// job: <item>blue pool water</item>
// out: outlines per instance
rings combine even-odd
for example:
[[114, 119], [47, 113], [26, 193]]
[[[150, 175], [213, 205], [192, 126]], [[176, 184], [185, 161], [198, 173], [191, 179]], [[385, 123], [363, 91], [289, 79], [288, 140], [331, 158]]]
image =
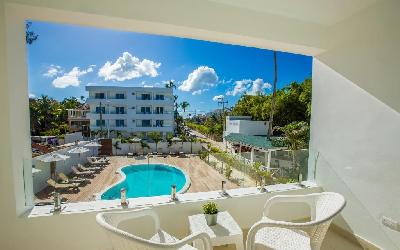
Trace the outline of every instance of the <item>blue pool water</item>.
[[171, 194], [171, 185], [175, 184], [177, 192], [178, 192], [185, 186], [186, 180], [185, 174], [180, 170], [171, 166], [160, 164], [141, 164], [139, 165], [132, 165], [124, 167], [121, 170], [126, 176], [125, 180], [118, 184], [109, 188], [101, 196], [101, 200], [107, 200], [120, 199], [120, 192], [121, 188], [125, 188], [127, 192], [127, 198], [144, 197], [163, 195]]

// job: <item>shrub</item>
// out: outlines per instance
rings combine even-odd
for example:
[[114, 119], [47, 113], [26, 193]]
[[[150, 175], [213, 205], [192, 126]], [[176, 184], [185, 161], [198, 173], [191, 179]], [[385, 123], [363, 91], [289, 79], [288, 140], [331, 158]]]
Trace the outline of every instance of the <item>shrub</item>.
[[231, 175], [233, 171], [231, 166], [227, 165], [225, 169], [225, 177], [229, 180], [231, 177]]
[[208, 151], [201, 151], [199, 155], [200, 159], [205, 160], [209, 154]]
[[207, 202], [209, 203], [205, 203], [202, 208], [203, 208], [204, 215], [205, 214], [217, 214], [218, 212], [217, 204], [213, 202]]

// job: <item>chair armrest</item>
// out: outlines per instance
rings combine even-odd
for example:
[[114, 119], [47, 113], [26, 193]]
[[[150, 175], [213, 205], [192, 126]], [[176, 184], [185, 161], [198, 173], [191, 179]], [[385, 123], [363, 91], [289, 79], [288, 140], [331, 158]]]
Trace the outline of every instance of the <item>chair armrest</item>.
[[283, 203], [305, 203], [309, 205], [311, 209], [312, 208], [314, 207], [315, 197], [316, 197], [321, 194], [317, 193], [312, 193], [314, 194], [298, 195], [278, 195], [274, 196], [267, 200], [264, 206], [263, 211], [263, 215], [264, 217], [268, 217], [271, 207], [276, 204]]
[[180, 240], [173, 245], [178, 248], [190, 243], [194, 242], [196, 240], [201, 240], [203, 244], [203, 249], [206, 250], [212, 250], [212, 246], [210, 237], [207, 233], [203, 232], [199, 233], [195, 233], [188, 236]]
[[128, 211], [110, 212], [105, 212], [97, 214], [96, 219], [99, 224], [105, 228], [110, 229], [113, 231], [118, 228], [116, 227], [123, 221], [147, 216], [151, 217], [154, 223], [155, 227], [155, 231], [158, 231], [160, 228], [160, 224], [158, 216], [154, 211], [148, 208], [143, 208], [145, 209], [140, 209]]
[[268, 227], [276, 227], [290, 229], [303, 229], [307, 227], [311, 227], [315, 225], [321, 223], [316, 221], [306, 222], [295, 222], [277, 221], [269, 219], [265, 217], [264, 218], [253, 225], [250, 229], [247, 236], [246, 243], [246, 249], [249, 250], [254, 250], [254, 246], [255, 236], [258, 231], [263, 228]]

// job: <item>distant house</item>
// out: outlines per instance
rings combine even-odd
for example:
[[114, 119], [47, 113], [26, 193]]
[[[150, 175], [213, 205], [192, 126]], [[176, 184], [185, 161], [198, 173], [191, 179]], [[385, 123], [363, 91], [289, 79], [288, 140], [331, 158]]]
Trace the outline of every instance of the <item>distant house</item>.
[[84, 106], [83, 104], [80, 108], [72, 109], [67, 109], [68, 113], [68, 116], [67, 121], [68, 119], [69, 132], [82, 132], [83, 135], [86, 134], [89, 136], [90, 131], [90, 120], [87, 116], [88, 112], [90, 112], [90, 106], [86, 104]]
[[224, 133], [224, 137], [232, 133], [247, 135], [262, 136], [266, 136], [269, 122], [267, 121], [255, 121], [249, 116], [226, 116], [226, 124]]

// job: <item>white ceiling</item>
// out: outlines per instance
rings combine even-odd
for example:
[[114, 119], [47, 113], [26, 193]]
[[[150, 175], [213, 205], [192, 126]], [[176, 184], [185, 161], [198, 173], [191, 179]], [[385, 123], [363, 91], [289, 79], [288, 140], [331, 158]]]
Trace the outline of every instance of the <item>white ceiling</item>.
[[295, 19], [307, 22], [310, 22], [328, 26], [341, 21], [351, 16], [374, 3], [383, 0], [208, 0], [210, 1], [246, 9]]

